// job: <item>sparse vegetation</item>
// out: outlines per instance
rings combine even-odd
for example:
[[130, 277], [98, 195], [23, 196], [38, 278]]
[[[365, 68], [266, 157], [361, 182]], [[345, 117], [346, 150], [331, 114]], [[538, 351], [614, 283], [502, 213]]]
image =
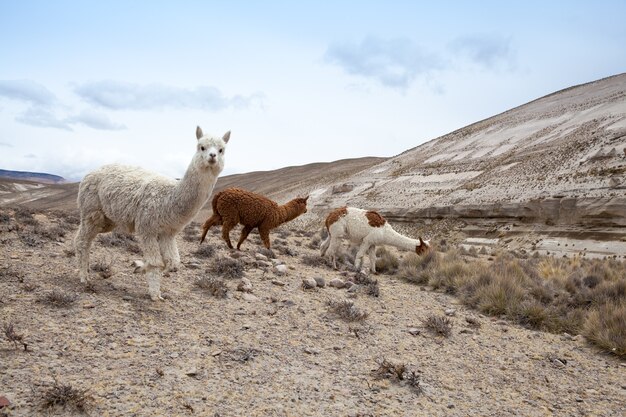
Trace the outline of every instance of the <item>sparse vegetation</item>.
[[202, 277], [195, 282], [196, 286], [207, 292], [211, 295], [218, 298], [224, 298], [227, 296], [228, 288], [223, 280], [212, 277]]
[[61, 384], [55, 380], [53, 385], [46, 390], [43, 394], [42, 403], [43, 408], [47, 409], [59, 406], [80, 412], [85, 412], [88, 405], [91, 400], [88, 389], [78, 389], [69, 384]]
[[66, 234], [66, 230], [62, 227], [58, 225], [54, 225], [49, 227], [45, 227], [41, 225], [36, 225], [33, 229], [34, 233], [46, 239], [53, 241], [61, 241]]
[[201, 258], [210, 258], [214, 256], [216, 251], [214, 246], [210, 244], [201, 244], [193, 253], [194, 256]]
[[380, 273], [387, 273], [391, 274], [396, 272], [399, 265], [399, 261], [397, 257], [390, 251], [385, 247], [380, 247], [376, 249], [376, 271]]
[[91, 265], [90, 270], [97, 273], [104, 279], [109, 279], [113, 274], [113, 267], [112, 269], [113, 261], [111, 260], [107, 261], [98, 261]]
[[407, 365], [404, 363], [391, 361], [383, 358], [377, 360], [378, 368], [372, 371], [375, 377], [379, 379], [388, 379], [397, 383], [404, 383], [413, 389], [418, 394], [422, 392], [422, 389], [420, 385], [420, 377], [419, 373], [413, 370], [409, 370]]
[[366, 319], [369, 314], [363, 311], [356, 306], [353, 301], [349, 300], [335, 301], [328, 301], [329, 311], [335, 314], [339, 317], [347, 321], [351, 322], [362, 321]]
[[442, 336], [447, 337], [451, 336], [452, 324], [449, 318], [445, 316], [439, 315], [429, 315], [423, 322], [425, 327], [429, 330], [436, 334]]
[[22, 345], [24, 351], [28, 351], [28, 346], [26, 342], [24, 342], [24, 336], [15, 332], [14, 325], [13, 323], [6, 323], [3, 327], [4, 334], [8, 341], [13, 343], [16, 349], [17, 349], [19, 345]]
[[456, 249], [444, 254], [431, 253], [421, 258], [411, 255], [404, 258], [398, 274], [409, 282], [425, 285], [459, 296], [463, 303], [484, 313], [496, 316], [505, 316], [527, 327], [557, 333], [583, 334], [592, 343], [607, 351], [622, 356], [626, 355], [625, 345], [626, 323], [623, 313], [626, 302], [626, 263], [615, 260], [591, 260], [576, 258], [533, 257], [525, 259], [515, 258], [512, 254], [498, 253], [492, 261], [464, 258]]
[[301, 262], [305, 265], [315, 267], [323, 267], [327, 266], [332, 267], [332, 266], [328, 260], [318, 255], [305, 255], [301, 257]]
[[231, 279], [237, 278], [241, 278], [245, 273], [244, 263], [240, 259], [224, 258], [218, 258], [212, 266], [207, 272], [211, 272], [223, 277]]
[[55, 290], [49, 292], [38, 300], [43, 303], [51, 306], [60, 308], [63, 307], [68, 307], [72, 305], [78, 299], [77, 295], [72, 293], [60, 291], [61, 290]]

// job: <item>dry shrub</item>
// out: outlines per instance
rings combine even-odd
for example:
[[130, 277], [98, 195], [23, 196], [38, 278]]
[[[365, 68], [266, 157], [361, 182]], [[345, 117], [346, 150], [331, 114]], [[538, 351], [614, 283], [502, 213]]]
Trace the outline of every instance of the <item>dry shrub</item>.
[[377, 378], [386, 379], [390, 379], [400, 381], [404, 379], [404, 375], [407, 369], [407, 364], [390, 361], [384, 358], [380, 358], [382, 359], [377, 360], [378, 368], [373, 371]]
[[410, 253], [404, 257], [399, 269], [399, 275], [406, 280], [413, 283], [421, 285], [427, 284], [431, 277], [432, 272], [438, 268], [439, 262], [439, 256], [436, 251], [432, 250], [421, 256], [414, 253]]
[[38, 301], [51, 306], [60, 308], [63, 307], [68, 307], [72, 305], [77, 300], [78, 296], [75, 294], [58, 290], [55, 289], [41, 297]]
[[90, 266], [91, 271], [98, 273], [103, 279], [109, 279], [113, 274], [113, 270], [112, 266], [113, 262], [112, 260], [110, 261], [98, 261]]
[[452, 324], [449, 318], [445, 316], [439, 315], [430, 315], [423, 322], [424, 326], [435, 334], [447, 337], [451, 336]]
[[208, 292], [209, 294], [218, 298], [224, 298], [227, 296], [228, 288], [224, 281], [216, 278], [210, 277], [202, 277], [195, 282], [196, 286]]
[[319, 250], [320, 249], [321, 239], [319, 235], [317, 234], [315, 234], [311, 239], [308, 245], [307, 244], [308, 248], [315, 250]]
[[54, 225], [49, 227], [45, 227], [41, 225], [36, 225], [33, 230], [33, 234], [34, 233], [46, 239], [54, 241], [61, 241], [63, 237], [65, 237], [66, 233], [65, 229], [58, 225]]
[[42, 400], [42, 407], [47, 409], [59, 406], [80, 412], [84, 412], [92, 398], [88, 393], [89, 389], [79, 389], [75, 388], [69, 384], [60, 384], [55, 380], [54, 384], [44, 392]]
[[22, 207], [17, 207], [14, 212], [14, 216], [17, 222], [23, 225], [35, 226], [40, 223], [33, 217], [34, 211], [30, 209]]
[[329, 311], [343, 319], [350, 322], [361, 321], [365, 320], [369, 314], [361, 310], [355, 305], [353, 301], [349, 300], [344, 300], [340, 301], [328, 301]]
[[607, 352], [623, 357], [626, 356], [626, 301], [617, 302], [611, 301], [589, 312], [583, 326], [582, 332], [585, 337], [594, 344]]
[[211, 268], [206, 272], [211, 272], [226, 278], [234, 279], [235, 278], [241, 278], [245, 273], [244, 262], [239, 259], [225, 258], [218, 258], [215, 262]]
[[3, 328], [5, 336], [9, 342], [13, 343], [17, 350], [18, 345], [22, 345], [25, 351], [29, 350], [28, 349], [28, 345], [24, 341], [24, 336], [15, 332], [14, 325], [13, 323], [6, 323]]
[[301, 257], [301, 262], [305, 265], [316, 267], [320, 267], [327, 266], [332, 267], [331, 261], [325, 257], [322, 257], [318, 255], [305, 255]]
[[399, 265], [399, 261], [397, 257], [385, 247], [379, 247], [376, 251], [376, 257], [375, 264], [377, 272], [391, 274], [396, 272]]
[[0, 212], [0, 224], [6, 224], [10, 223], [11, 219], [11, 217], [8, 213], [2, 212]]
[[193, 255], [200, 258], [210, 258], [214, 256], [216, 251], [214, 246], [209, 244], [203, 244], [197, 249], [193, 252]]

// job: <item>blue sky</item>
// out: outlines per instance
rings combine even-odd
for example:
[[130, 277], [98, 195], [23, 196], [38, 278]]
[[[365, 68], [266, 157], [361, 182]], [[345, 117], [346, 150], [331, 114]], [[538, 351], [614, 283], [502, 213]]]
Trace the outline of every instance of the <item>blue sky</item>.
[[383, 1], [292, 2], [128, 1], [0, 1], [0, 168], [48, 172], [76, 180], [103, 163], [119, 162], [142, 166], [170, 176], [181, 177], [195, 151], [195, 125], [217, 135], [232, 130], [224, 174], [273, 169], [286, 166], [364, 156], [393, 156], [436, 137], [560, 89], [626, 71], [626, 1], [423, 2]]

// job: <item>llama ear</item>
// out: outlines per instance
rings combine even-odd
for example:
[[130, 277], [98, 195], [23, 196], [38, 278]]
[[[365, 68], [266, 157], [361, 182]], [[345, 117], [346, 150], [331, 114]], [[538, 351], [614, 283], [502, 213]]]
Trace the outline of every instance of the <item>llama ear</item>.
[[196, 136], [198, 140], [203, 136], [203, 134], [202, 130], [198, 125], [196, 131]]
[[304, 200], [306, 203], [309, 197], [309, 195], [307, 195], [304, 199]]
[[420, 245], [421, 246], [425, 245], [425, 243], [422, 239], [420, 235], [419, 239]]
[[229, 131], [225, 133], [222, 139], [225, 143], [228, 143], [230, 137], [230, 133], [232, 132]]

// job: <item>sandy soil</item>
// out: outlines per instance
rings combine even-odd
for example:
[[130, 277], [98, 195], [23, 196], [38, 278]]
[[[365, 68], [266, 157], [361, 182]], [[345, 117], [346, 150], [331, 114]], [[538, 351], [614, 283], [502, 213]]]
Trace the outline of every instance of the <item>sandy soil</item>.
[[[77, 415], [75, 410], [56, 407], [45, 411], [41, 409], [43, 394], [53, 381], [87, 389], [92, 398], [86, 412], [95, 416], [205, 415], [214, 416], [410, 416], [423, 415], [620, 416], [626, 414], [626, 364], [596, 351], [579, 336], [547, 334], [529, 330], [467, 310], [452, 297], [410, 284], [390, 275], [379, 275], [380, 297], [327, 287], [304, 290], [302, 278], [346, 279], [354, 274], [349, 271], [334, 271], [324, 264], [308, 265], [319, 252], [311, 247], [311, 233], [285, 227], [272, 233], [273, 244], [281, 243], [292, 255], [276, 253], [288, 272], [279, 275], [269, 261], [257, 259], [259, 236], [253, 233], [241, 253], [230, 252], [216, 234], [210, 234], [208, 242], [217, 250], [211, 259], [192, 255], [200, 246], [179, 236], [178, 242], [184, 267], [162, 280], [166, 302], [149, 301], [146, 282], [128, 266], [137, 256], [124, 249], [105, 247], [97, 241], [92, 249], [92, 263], [111, 263], [114, 275], [106, 279], [93, 272], [90, 288], [80, 284], [74, 268], [74, 259], [66, 256], [73, 232], [59, 242], [43, 241], [39, 247], [26, 246], [14, 231], [0, 233], [0, 324], [12, 323], [28, 345], [28, 351], [15, 347], [0, 334], [0, 394], [12, 403], [11, 409], [0, 409], [0, 415]], [[245, 277], [253, 284], [250, 294], [235, 290], [242, 279], [225, 279], [230, 294], [225, 298], [215, 298], [194, 284], [199, 278], [216, 275], [209, 271], [213, 265], [235, 255], [245, 263]], [[376, 377], [374, 371], [382, 358], [404, 364], [419, 377], [421, 393], [404, 381]], [[329, 311], [328, 301], [348, 298], [369, 315], [363, 322], [346, 322]], [[449, 339], [430, 333], [421, 323], [431, 314], [443, 315], [447, 309], [453, 330]], [[41, 301], [54, 290], [77, 296], [69, 307], [55, 307]], [[467, 323], [468, 318], [477, 320], [479, 328]]]

